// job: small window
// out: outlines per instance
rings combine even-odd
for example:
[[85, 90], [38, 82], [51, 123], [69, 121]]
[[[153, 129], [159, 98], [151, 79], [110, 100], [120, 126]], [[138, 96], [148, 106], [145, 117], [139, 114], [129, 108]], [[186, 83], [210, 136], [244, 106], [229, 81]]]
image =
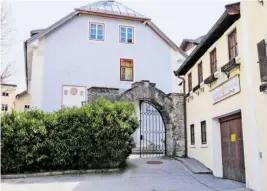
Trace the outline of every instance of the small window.
[[206, 121], [202, 121], [201, 124], [201, 138], [202, 144], [207, 144], [207, 140], [206, 125]]
[[202, 62], [198, 64], [198, 83], [200, 84], [203, 80], [203, 75]]
[[120, 26], [120, 43], [126, 43], [130, 44], [134, 43], [133, 38], [134, 29], [133, 27], [125, 26]]
[[191, 139], [191, 145], [195, 145], [195, 138], [194, 125], [192, 125], [194, 124], [190, 125], [190, 134], [191, 136], [190, 135]]
[[238, 57], [238, 50], [237, 43], [236, 30], [235, 30], [229, 34], [228, 37], [228, 46], [229, 56], [229, 60], [230, 60], [236, 57], [237, 55]]
[[267, 41], [266, 43], [264, 39], [262, 40], [257, 44], [258, 56], [259, 69], [260, 73], [260, 78], [262, 82], [267, 82]]
[[188, 78], [188, 90], [189, 92], [192, 91], [192, 75], [193, 74], [189, 73]]
[[8, 105], [6, 104], [2, 104], [1, 110], [4, 111], [8, 111]]
[[30, 109], [30, 105], [24, 105], [24, 110], [26, 110]]
[[9, 95], [10, 94], [6, 92], [2, 92], [2, 96], [4, 96], [8, 97]]
[[210, 62], [211, 74], [214, 74], [217, 70], [217, 62], [216, 53], [216, 49], [215, 49], [211, 51], [210, 56]]
[[89, 25], [89, 39], [92, 40], [100, 41], [104, 41], [104, 24], [102, 23], [96, 23], [90, 22]]
[[120, 80], [123, 81], [133, 81], [133, 60], [131, 59], [121, 59], [120, 62]]

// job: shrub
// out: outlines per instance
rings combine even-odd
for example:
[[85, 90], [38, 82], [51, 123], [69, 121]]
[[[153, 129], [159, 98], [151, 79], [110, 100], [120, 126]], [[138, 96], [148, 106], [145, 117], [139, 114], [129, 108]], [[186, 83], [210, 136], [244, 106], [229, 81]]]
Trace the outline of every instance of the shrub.
[[1, 173], [11, 173], [34, 172], [57, 170], [77, 169], [100, 168], [106, 168], [120, 165], [124, 165], [134, 146], [134, 142], [131, 136], [138, 126], [137, 120], [134, 114], [134, 108], [132, 104], [125, 102], [111, 102], [104, 99], [98, 99], [89, 105], [85, 105], [80, 108], [75, 107], [71, 108], [63, 108], [58, 111], [49, 113], [38, 110], [33, 110], [22, 112], [12, 111], [1, 116], [1, 122], [2, 132], [1, 147], [2, 151], [1, 156], [2, 160]]

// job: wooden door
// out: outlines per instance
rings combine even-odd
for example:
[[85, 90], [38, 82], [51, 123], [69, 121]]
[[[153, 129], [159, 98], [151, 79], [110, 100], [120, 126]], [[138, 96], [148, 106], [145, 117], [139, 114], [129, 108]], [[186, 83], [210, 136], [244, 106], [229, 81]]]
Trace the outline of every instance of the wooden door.
[[229, 179], [241, 182], [245, 182], [245, 171], [243, 141], [242, 130], [241, 115], [240, 113], [234, 115], [223, 118], [220, 119], [221, 135], [222, 154], [223, 172], [223, 177]]

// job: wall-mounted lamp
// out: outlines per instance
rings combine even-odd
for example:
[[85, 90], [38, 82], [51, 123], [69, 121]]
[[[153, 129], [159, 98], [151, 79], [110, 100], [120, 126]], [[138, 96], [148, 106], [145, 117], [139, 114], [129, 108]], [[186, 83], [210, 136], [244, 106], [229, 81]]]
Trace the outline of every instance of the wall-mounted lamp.
[[262, 4], [263, 7], [264, 4], [264, 0], [258, 0], [258, 2]]

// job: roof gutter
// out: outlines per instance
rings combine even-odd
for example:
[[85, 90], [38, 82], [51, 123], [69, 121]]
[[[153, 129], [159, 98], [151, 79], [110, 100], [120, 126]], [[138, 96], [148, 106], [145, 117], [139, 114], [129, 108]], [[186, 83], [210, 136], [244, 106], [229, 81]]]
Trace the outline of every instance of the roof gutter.
[[198, 45], [193, 51], [186, 59], [179, 69], [176, 72], [175, 70], [175, 75], [178, 76], [185, 74], [183, 72], [183, 71], [185, 67], [190, 61], [194, 56], [202, 47], [214, 32], [220, 25], [229, 15], [227, 11], [226, 10], [223, 14], [211, 29], [205, 36]]
[[27, 56], [27, 41], [24, 41], [24, 56], [25, 68], [25, 72], [26, 86], [27, 91], [28, 89], [28, 71]]

